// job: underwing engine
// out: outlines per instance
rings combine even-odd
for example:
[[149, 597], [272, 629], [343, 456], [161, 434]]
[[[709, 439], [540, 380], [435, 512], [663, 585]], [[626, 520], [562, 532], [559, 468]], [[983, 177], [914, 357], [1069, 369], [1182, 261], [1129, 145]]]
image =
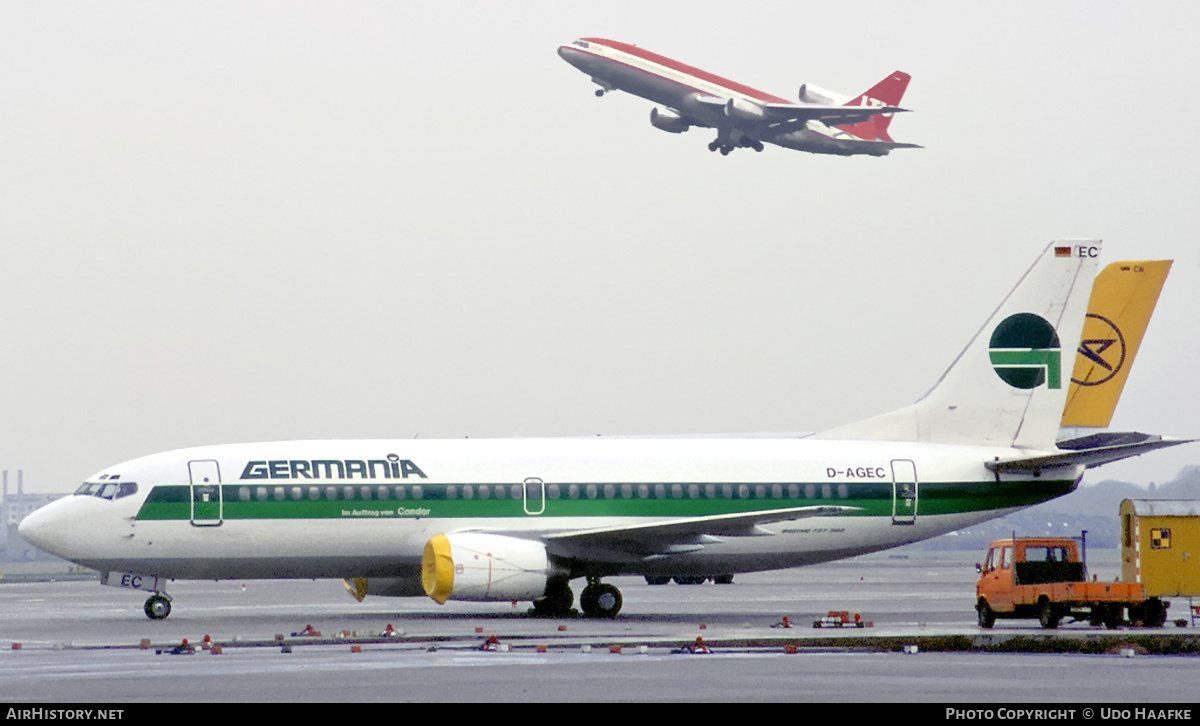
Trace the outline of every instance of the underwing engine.
[[553, 570], [544, 543], [500, 535], [467, 532], [435, 535], [425, 545], [422, 561], [422, 584], [426, 594], [441, 605], [450, 599], [473, 601], [531, 601], [543, 596]]
[[763, 107], [751, 101], [735, 97], [728, 99], [725, 105], [725, 114], [728, 118], [743, 121], [760, 122], [766, 120], [766, 112]]
[[682, 133], [688, 130], [690, 126], [679, 113], [669, 109], [655, 107], [651, 109], [650, 118], [652, 125], [659, 129], [672, 133]]

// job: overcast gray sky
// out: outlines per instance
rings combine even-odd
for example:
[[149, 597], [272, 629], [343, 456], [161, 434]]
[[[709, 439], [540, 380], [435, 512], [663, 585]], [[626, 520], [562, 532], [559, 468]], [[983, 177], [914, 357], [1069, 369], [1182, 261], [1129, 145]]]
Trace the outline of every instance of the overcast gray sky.
[[[1200, 308], [1197, 53], [1197, 2], [850, 3], [705, 3], [77, 2], [0, 4], [0, 466], [23, 470], [29, 490], [68, 491], [101, 467], [152, 452], [200, 444], [301, 438], [464, 437], [819, 430], [907, 405], [930, 387], [1049, 240], [1059, 237], [1103, 237], [1106, 259], [1176, 259], [1113, 427], [1200, 436], [1197, 313]], [[649, 126], [650, 103], [618, 92], [597, 100], [588, 78], [556, 57], [556, 47], [581, 35], [621, 39], [774, 94], [794, 98], [801, 82], [855, 95], [898, 68], [914, 76], [892, 136], [926, 146], [880, 159], [817, 156], [773, 147], [721, 156], [707, 151], [710, 130], [668, 135]], [[1164, 482], [1200, 459], [1199, 444], [1098, 469], [1087, 477]]]

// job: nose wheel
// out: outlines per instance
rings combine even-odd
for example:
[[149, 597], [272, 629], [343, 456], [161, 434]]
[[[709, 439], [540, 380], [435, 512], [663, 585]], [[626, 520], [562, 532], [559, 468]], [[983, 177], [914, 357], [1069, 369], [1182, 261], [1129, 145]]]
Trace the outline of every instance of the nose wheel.
[[162, 593], [156, 593], [145, 601], [144, 610], [147, 616], [153, 620], [161, 620], [166, 618], [171, 612], [171, 600]]

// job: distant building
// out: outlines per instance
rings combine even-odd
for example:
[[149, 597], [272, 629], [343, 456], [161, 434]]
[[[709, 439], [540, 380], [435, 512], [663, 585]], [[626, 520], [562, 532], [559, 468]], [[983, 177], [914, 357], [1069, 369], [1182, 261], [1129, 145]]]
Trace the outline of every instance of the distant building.
[[28, 544], [18, 535], [17, 528], [23, 518], [37, 509], [68, 494], [63, 493], [47, 494], [26, 494], [23, 488], [23, 470], [17, 470], [17, 490], [15, 494], [9, 493], [9, 472], [5, 469], [2, 474], [2, 487], [0, 491], [0, 546], [0, 559], [10, 561], [58, 559]]

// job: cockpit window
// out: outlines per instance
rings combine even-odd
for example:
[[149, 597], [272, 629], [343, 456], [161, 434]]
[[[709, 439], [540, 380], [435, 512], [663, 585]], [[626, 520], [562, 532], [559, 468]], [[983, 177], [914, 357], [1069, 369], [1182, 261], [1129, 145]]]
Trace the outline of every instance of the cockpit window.
[[576, 40], [571, 44], [584, 48], [588, 48], [590, 47], [588, 43], [584, 41], [580, 40]]
[[137, 493], [137, 484], [133, 482], [119, 482], [110, 480], [102, 482], [86, 482], [75, 491], [75, 496], [95, 496], [105, 499], [117, 499]]

